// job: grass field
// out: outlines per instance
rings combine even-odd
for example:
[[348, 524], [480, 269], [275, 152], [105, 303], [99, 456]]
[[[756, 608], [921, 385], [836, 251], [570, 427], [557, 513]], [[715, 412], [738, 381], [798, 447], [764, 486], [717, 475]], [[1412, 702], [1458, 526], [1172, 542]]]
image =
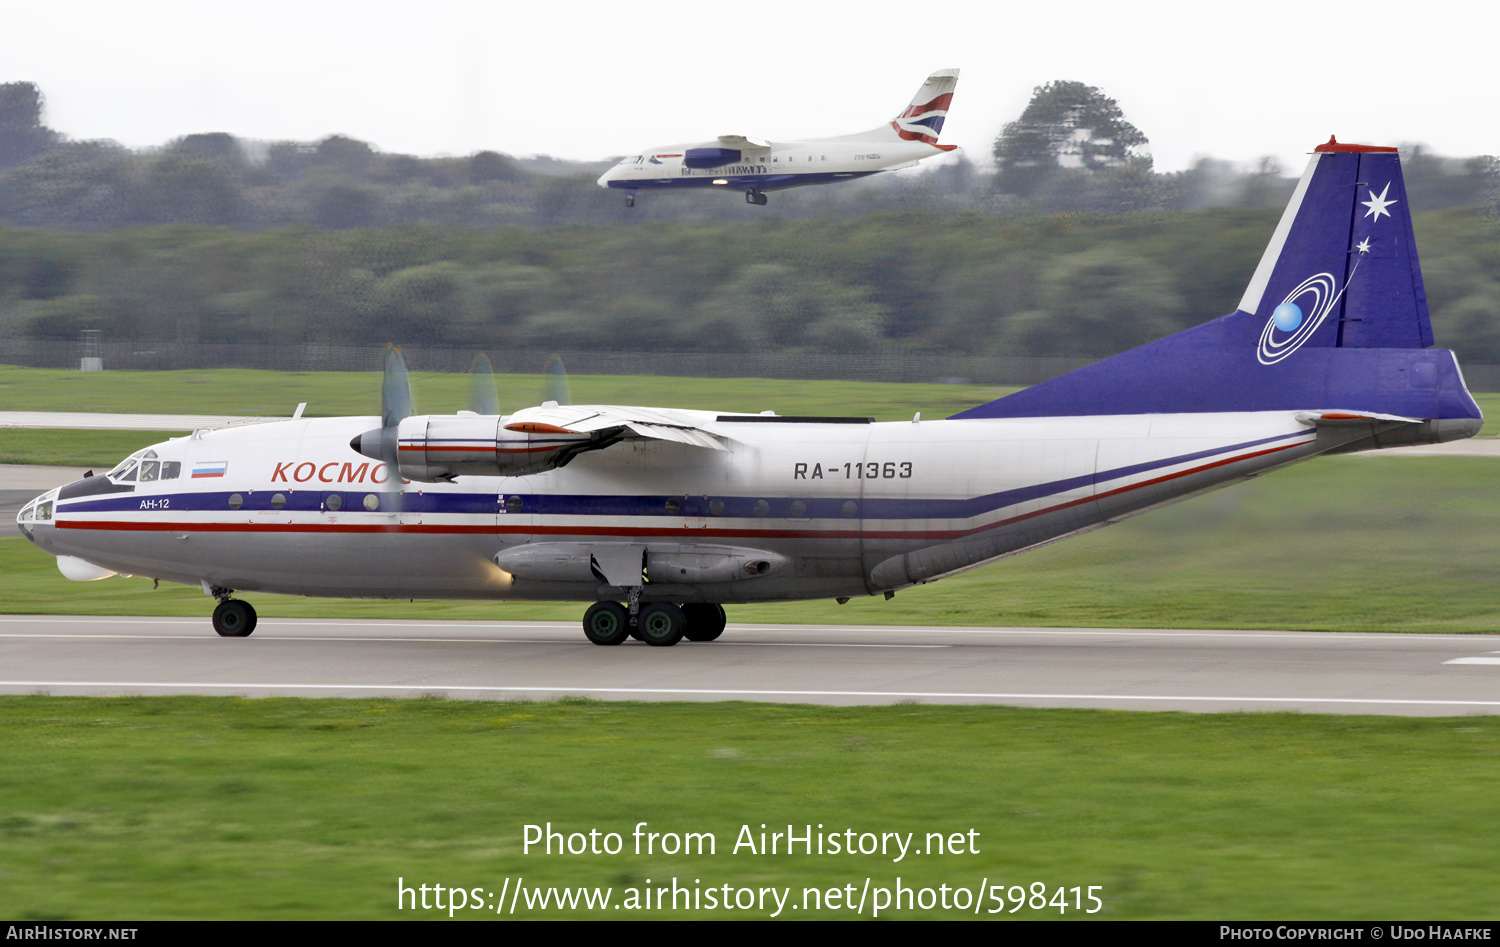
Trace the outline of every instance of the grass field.
[[[367, 415], [380, 413], [380, 373], [329, 372], [307, 373], [231, 370], [148, 372], [85, 372], [0, 366], [0, 410], [101, 411], [124, 413], [172, 413], [289, 416], [300, 402], [307, 402], [307, 416]], [[783, 414], [855, 415], [906, 421], [919, 409], [929, 418], [948, 416], [1014, 389], [987, 386], [761, 379], [725, 379], [578, 375], [568, 377], [573, 403], [624, 404], [755, 412], [770, 409]], [[419, 411], [445, 414], [467, 406], [470, 382], [468, 374], [412, 372], [412, 388]], [[542, 375], [495, 375], [502, 410], [511, 411], [540, 403], [543, 397]]]
[[[1492, 920], [1500, 910], [1490, 829], [1500, 812], [1492, 781], [1500, 758], [1500, 717], [1386, 718], [1269, 714], [1191, 715], [904, 705], [861, 709], [745, 704], [514, 703], [203, 698], [27, 698], [1, 698], [0, 916], [14, 920], [88, 918], [396, 918], [396, 880], [499, 892], [506, 877], [541, 886], [614, 886], [616, 902], [644, 883], [790, 887], [796, 904], [805, 886], [911, 886], [1044, 885], [1048, 888], [1098, 885], [1107, 918]], [[731, 852], [743, 824], [758, 834], [763, 822], [771, 830], [822, 824], [825, 832], [913, 832], [919, 850], [927, 832], [974, 832], [976, 854], [775, 856]], [[617, 832], [626, 846], [619, 855], [522, 854], [523, 825], [550, 823], [561, 832]], [[630, 833], [643, 820], [651, 832], [712, 832], [715, 854], [635, 856]], [[524, 911], [523, 916], [764, 917], [768, 912]], [[1058, 917], [1052, 908], [1017, 911], [1017, 918]], [[891, 912], [889, 916], [965, 914], [935, 910]], [[852, 911], [824, 911], [814, 917], [851, 917]]]
[[[729, 607], [731, 622], [828, 623], [1251, 628], [1370, 631], [1494, 632], [1500, 629], [1500, 466], [1493, 458], [1352, 456], [1316, 460], [937, 583], [901, 591], [894, 599], [859, 598], [841, 607], [832, 601]], [[153, 592], [149, 579], [112, 578], [90, 583], [69, 582], [58, 573], [53, 558], [18, 536], [0, 540], [0, 612], [208, 616], [211, 601], [195, 588], [165, 584]], [[248, 596], [262, 616], [579, 620], [581, 604], [322, 600], [257, 594]]]
[[[1404, 718], [1270, 714], [1207, 715], [906, 705], [848, 708], [747, 704], [518, 703], [201, 698], [64, 698], [0, 696], [0, 918], [435, 918], [447, 912], [396, 911], [396, 881], [497, 892], [520, 876], [528, 887], [610, 886], [616, 904], [642, 886], [790, 888], [796, 904], [804, 887], [981, 885], [1100, 886], [1105, 918], [1492, 920], [1500, 910], [1493, 879], [1500, 717]], [[1458, 632], [1500, 630], [1500, 469], [1491, 458], [1356, 456], [1318, 460], [882, 601], [731, 607], [731, 621], [1205, 627]], [[286, 414], [304, 399], [310, 414], [369, 413], [379, 398], [375, 376], [218, 373], [44, 373], [0, 367], [0, 409]], [[574, 400], [905, 418], [945, 416], [998, 393], [960, 386], [573, 378]], [[59, 576], [52, 558], [19, 537], [0, 539], [0, 612], [189, 615], [207, 617], [212, 602], [195, 589], [121, 578], [74, 584]], [[974, 832], [979, 854], [928, 856], [760, 856], [730, 853], [742, 825], [885, 833]], [[262, 616], [578, 620], [579, 604], [350, 602], [252, 595]], [[653, 831], [713, 833], [716, 855], [522, 855], [523, 826], [550, 822], [564, 833]], [[105, 467], [160, 434], [0, 431], [0, 456]], [[452, 410], [465, 400], [462, 376], [419, 376], [416, 391], [427, 410]], [[520, 916], [745, 918], [767, 912], [525, 911]], [[536, 381], [521, 379], [501, 403], [536, 402]], [[1054, 906], [1007, 917], [1058, 917]]]

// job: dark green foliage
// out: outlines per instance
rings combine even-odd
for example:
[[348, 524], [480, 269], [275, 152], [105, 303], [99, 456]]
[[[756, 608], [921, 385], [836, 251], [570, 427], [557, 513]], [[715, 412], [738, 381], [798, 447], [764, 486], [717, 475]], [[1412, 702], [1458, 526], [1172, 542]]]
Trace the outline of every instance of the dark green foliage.
[[17, 164], [44, 152], [57, 141], [57, 134], [42, 124], [43, 97], [39, 88], [31, 82], [0, 83], [0, 169]]
[[[1276, 211], [1222, 208], [1192, 213], [1018, 217], [905, 214], [838, 220], [763, 221], [753, 226], [705, 223], [491, 231], [411, 226], [319, 230], [294, 228], [248, 233], [209, 227], [161, 227], [88, 234], [0, 228], [0, 336], [66, 339], [79, 327], [104, 328], [108, 339], [374, 344], [390, 341], [460, 347], [683, 351], [896, 352], [989, 355], [1108, 355], [1233, 311], [1275, 225]], [[1474, 363], [1500, 363], [1500, 222], [1479, 212], [1458, 209], [1416, 216], [1416, 229], [1438, 343]], [[361, 195], [329, 206], [329, 227], [381, 215], [371, 183], [330, 175], [327, 194]], [[177, 193], [161, 206], [181, 219], [217, 208], [210, 189]], [[187, 180], [217, 181], [218, 163], [171, 154], [158, 160], [188, 163]]]
[[[1001, 191], [1025, 198], [1042, 197], [1049, 206], [1058, 203], [1060, 196], [1043, 192], [1087, 187], [1086, 176], [1092, 173], [1136, 164], [1136, 176], [1149, 175], [1150, 159], [1137, 151], [1147, 145], [1147, 137], [1126, 120], [1116, 101], [1095, 87], [1076, 81], [1055, 81], [1036, 88], [1033, 97], [1019, 120], [1005, 125], [993, 148], [999, 171], [997, 185]], [[1129, 191], [1130, 178], [1126, 176], [1117, 185]], [[1083, 172], [1083, 176], [1063, 173], [1071, 169]]]

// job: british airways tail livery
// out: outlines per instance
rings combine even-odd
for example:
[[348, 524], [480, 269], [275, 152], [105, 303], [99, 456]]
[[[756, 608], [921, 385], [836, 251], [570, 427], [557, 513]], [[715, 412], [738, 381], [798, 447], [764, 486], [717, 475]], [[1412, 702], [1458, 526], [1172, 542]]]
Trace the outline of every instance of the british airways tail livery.
[[[588, 603], [583, 632], [594, 644], [710, 642], [725, 629], [725, 603], [892, 594], [1315, 456], [1468, 438], [1483, 422], [1451, 351], [1434, 348], [1398, 156], [1393, 149], [1330, 143], [1318, 147], [1235, 313], [946, 419], [875, 424], [868, 418], [795, 417], [623, 406], [575, 406], [552, 401], [511, 414], [412, 415], [402, 359], [390, 353], [381, 416], [289, 420], [197, 433], [140, 450], [108, 473], [53, 489], [26, 506], [17, 518], [23, 531], [74, 580], [128, 574], [196, 585], [218, 600], [213, 625], [222, 636], [245, 636], [255, 628], [255, 609], [235, 591], [354, 597], [572, 600]], [[919, 111], [904, 131], [933, 127]]]
[[776, 142], [736, 135], [722, 136], [715, 141], [657, 147], [643, 153], [625, 157], [597, 180], [600, 187], [625, 190], [627, 206], [633, 206], [638, 189], [714, 188], [743, 192], [748, 203], [766, 205], [768, 191], [854, 179], [885, 171], [915, 166], [921, 160], [955, 150], [957, 146], [937, 142], [956, 87], [959, 69], [944, 69], [929, 75], [908, 106], [892, 120], [865, 132], [828, 139]]

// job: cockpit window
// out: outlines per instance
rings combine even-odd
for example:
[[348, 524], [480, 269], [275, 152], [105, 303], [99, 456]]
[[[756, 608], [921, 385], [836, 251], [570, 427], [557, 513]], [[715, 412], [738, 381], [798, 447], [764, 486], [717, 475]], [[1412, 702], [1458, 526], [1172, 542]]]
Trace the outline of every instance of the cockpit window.
[[160, 461], [148, 460], [141, 463], [138, 478], [140, 482], [153, 482], [157, 480], [160, 472]]
[[137, 469], [135, 464], [131, 462], [123, 473], [115, 474], [111, 473], [111, 479], [118, 481], [132, 482], [136, 480]]
[[175, 479], [180, 476], [181, 466], [181, 462], [169, 461], [164, 461], [161, 465], [160, 479], [165, 480]]

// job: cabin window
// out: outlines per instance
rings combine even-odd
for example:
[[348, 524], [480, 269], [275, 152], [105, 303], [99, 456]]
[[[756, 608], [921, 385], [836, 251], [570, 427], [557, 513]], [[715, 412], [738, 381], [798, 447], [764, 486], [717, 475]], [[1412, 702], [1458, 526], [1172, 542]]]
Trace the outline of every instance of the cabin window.
[[377, 495], [373, 494], [367, 494], [363, 500], [363, 506], [368, 511], [375, 511], [379, 509], [379, 499]]
[[523, 507], [523, 498], [518, 495], [512, 495], [505, 498], [504, 508], [507, 513], [518, 513], [522, 511]]
[[789, 514], [789, 518], [804, 518], [807, 514], [807, 502], [802, 500], [797, 500], [790, 503]]
[[244, 503], [244, 499], [242, 495], [238, 493], [230, 494], [227, 502], [230, 509], [238, 510], [241, 509]]
[[768, 501], [764, 499], [757, 499], [753, 505], [752, 509], [755, 516], [760, 517], [764, 517], [768, 515], [770, 511], [770, 505]]
[[709, 513], [716, 516], [723, 514], [725, 507], [725, 501], [720, 498], [714, 498], [709, 501]]
[[331, 512], [337, 512], [342, 508], [343, 502], [341, 495], [337, 494], [329, 494], [324, 501], [325, 510]]
[[681, 507], [681, 499], [674, 497], [665, 499], [665, 512], [669, 515], [676, 515], [680, 513]]
[[287, 500], [285, 495], [281, 493], [275, 493], [271, 499], [271, 508], [278, 510], [282, 509], [286, 506]]
[[858, 504], [852, 500], [847, 500], [842, 503], [841, 510], [842, 514], [846, 517], [855, 517], [858, 513]]

